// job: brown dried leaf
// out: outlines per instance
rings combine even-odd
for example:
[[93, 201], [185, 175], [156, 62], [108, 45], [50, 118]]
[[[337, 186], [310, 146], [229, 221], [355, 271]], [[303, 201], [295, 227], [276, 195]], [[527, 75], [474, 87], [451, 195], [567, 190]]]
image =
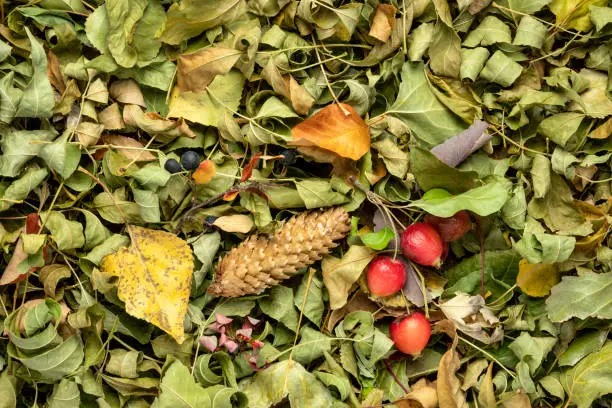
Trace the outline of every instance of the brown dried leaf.
[[194, 53], [181, 55], [178, 60], [177, 81], [179, 90], [183, 92], [187, 91], [198, 92], [202, 91], [212, 82], [216, 75], [223, 75], [230, 71], [243, 53], [234, 49], [222, 47], [209, 47], [198, 50]]
[[439, 363], [437, 381], [437, 389], [440, 408], [468, 408], [464, 392], [461, 389], [461, 381], [457, 378], [456, 373], [460, 366], [459, 354], [455, 351], [458, 340], [455, 323], [447, 319], [439, 322], [435, 326], [437, 330], [444, 332], [453, 339], [450, 349], [444, 354]]
[[480, 389], [478, 396], [478, 400], [479, 404], [483, 406], [483, 408], [496, 408], [496, 401], [493, 382], [492, 377], [492, 373], [493, 363], [490, 363], [485, 376], [481, 384]]
[[357, 160], [370, 150], [370, 137], [369, 128], [352, 106], [345, 104], [331, 104], [321, 110], [314, 115], [292, 128], [292, 138], [291, 145], [308, 148], [314, 146], [334, 153], [342, 157]]
[[104, 143], [109, 145], [118, 150], [120, 154], [129, 159], [137, 162], [140, 161], [150, 161], [156, 158], [151, 152], [143, 150], [137, 150], [144, 148], [144, 145], [138, 141], [132, 138], [114, 134], [108, 134], [101, 136]]
[[131, 226], [129, 230], [132, 241], [130, 248], [124, 248], [104, 258], [100, 266], [101, 271], [118, 277], [118, 296], [125, 303], [127, 313], [156, 325], [174, 338], [181, 345], [185, 338], [183, 325], [188, 306], [193, 269], [193, 259], [192, 252], [188, 244], [174, 234], [163, 231]]
[[610, 118], [593, 130], [588, 136], [589, 138], [600, 139], [605, 139], [609, 137], [612, 132], [612, 118]]
[[113, 130], [124, 129], [125, 125], [118, 103], [114, 103], [98, 113], [98, 118], [99, 120], [106, 130]]
[[132, 104], [146, 107], [143, 95], [136, 81], [129, 79], [122, 80], [117, 80], [112, 83], [109, 91], [112, 98], [118, 102], [126, 104]]
[[263, 77], [272, 87], [276, 93], [282, 95], [290, 100], [295, 111], [299, 114], [304, 115], [308, 114], [314, 102], [314, 98], [289, 74], [282, 75], [271, 57], [262, 72]]
[[140, 107], [136, 105], [125, 105], [123, 111], [123, 119], [126, 125], [137, 127], [141, 129], [145, 132], [151, 135], [155, 135], [157, 141], [164, 143], [168, 143], [180, 136], [186, 136], [191, 138], [195, 138], [195, 133], [190, 130], [186, 122], [182, 119], [173, 120], [164, 118], [155, 112], [150, 112], [144, 113]]
[[241, 214], [237, 214], [233, 215], [223, 216], [217, 218], [212, 224], [224, 231], [229, 232], [247, 233], [253, 228], [254, 224], [253, 220], [248, 215]]
[[59, 62], [56, 55], [51, 51], [47, 51], [47, 70], [46, 74], [52, 86], [60, 92], [61, 95], [66, 90], [66, 86], [62, 75], [60, 71]]
[[387, 4], [379, 4], [377, 7], [370, 30], [369, 35], [377, 39], [382, 42], [386, 42], [390, 38], [392, 31], [395, 26], [396, 21], [395, 19], [396, 9], [393, 5]]
[[436, 384], [432, 383], [424, 378], [422, 378], [411, 386], [411, 392], [407, 394], [401, 399], [393, 403], [399, 408], [434, 408], [438, 407], [438, 398]]
[[28, 275], [30, 271], [23, 273], [18, 273], [18, 265], [23, 261], [27, 259], [28, 255], [24, 250], [23, 245], [23, 241], [21, 237], [20, 237], [17, 242], [12, 256], [8, 264], [4, 270], [2, 275], [0, 278], [0, 286], [11, 284], [24, 280]]
[[80, 144], [85, 147], [95, 145], [98, 141], [104, 129], [104, 125], [91, 122], [80, 122], [76, 129], [76, 133]]

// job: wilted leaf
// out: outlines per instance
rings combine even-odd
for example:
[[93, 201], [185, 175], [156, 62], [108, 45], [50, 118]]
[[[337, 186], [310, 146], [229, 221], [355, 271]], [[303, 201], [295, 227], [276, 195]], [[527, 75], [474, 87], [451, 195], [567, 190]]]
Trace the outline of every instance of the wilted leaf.
[[132, 226], [129, 229], [132, 241], [130, 246], [104, 258], [101, 265], [101, 271], [118, 277], [118, 295], [126, 304], [126, 311], [132, 315], [153, 323], [169, 334], [180, 344], [184, 341], [183, 323], [187, 310], [193, 266], [192, 252], [186, 242], [170, 233]]
[[177, 76], [178, 86], [181, 92], [187, 91], [198, 92], [203, 91], [213, 80], [216, 75], [222, 75], [228, 73], [243, 53], [232, 48], [216, 47], [210, 47], [208, 48], [203, 48], [194, 53], [181, 55], [178, 60], [178, 67]]
[[387, 4], [378, 4], [370, 29], [369, 35], [383, 42], [388, 40], [395, 25], [396, 20], [395, 19], [396, 9], [393, 5]]
[[138, 141], [132, 138], [124, 136], [112, 134], [107, 134], [102, 136], [103, 142], [112, 146], [110, 147], [117, 149], [121, 155], [136, 162], [141, 161], [148, 161], [155, 160], [155, 156], [150, 152], [146, 150], [144, 145]]
[[[486, 305], [482, 296], [469, 296], [459, 292], [454, 298], [441, 304], [440, 308], [447, 318], [453, 321], [459, 330], [485, 344], [491, 344], [500, 341], [503, 337], [503, 330], [498, 319]], [[494, 329], [490, 334], [483, 329]]]
[[300, 147], [318, 147], [337, 154], [342, 157], [357, 160], [370, 150], [370, 136], [368, 126], [358, 114], [350, 105], [342, 104], [333, 104], [324, 108], [292, 129], [292, 145]]

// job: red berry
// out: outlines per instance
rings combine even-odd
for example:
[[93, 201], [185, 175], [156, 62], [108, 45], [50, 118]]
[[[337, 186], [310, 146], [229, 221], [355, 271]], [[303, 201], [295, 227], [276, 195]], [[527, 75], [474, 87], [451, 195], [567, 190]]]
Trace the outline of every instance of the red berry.
[[460, 238], [471, 229], [471, 221], [468, 213], [462, 210], [458, 212], [451, 217], [445, 218], [429, 215], [424, 218], [424, 222], [434, 226], [439, 233], [444, 242], [450, 242], [454, 241]]
[[431, 329], [430, 324], [426, 317], [421, 312], [414, 312], [407, 316], [400, 316], [393, 321], [390, 326], [390, 335], [397, 349], [406, 354], [416, 355], [420, 354], [427, 344], [431, 334]]
[[406, 271], [405, 267], [401, 261], [385, 256], [378, 256], [368, 265], [367, 274], [367, 279], [368, 287], [371, 293], [376, 296], [389, 296], [399, 291], [404, 286], [406, 278]]
[[417, 263], [426, 266], [430, 266], [439, 267], [441, 263], [441, 258], [443, 251], [443, 242], [439, 234], [434, 227], [429, 224], [421, 223], [416, 223], [409, 226], [401, 235], [400, 244], [403, 254], [408, 258]]

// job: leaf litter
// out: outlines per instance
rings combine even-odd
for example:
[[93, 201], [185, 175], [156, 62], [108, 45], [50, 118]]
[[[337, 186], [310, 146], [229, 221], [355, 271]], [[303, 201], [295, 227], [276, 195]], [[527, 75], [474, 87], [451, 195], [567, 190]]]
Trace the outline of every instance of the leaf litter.
[[[612, 89], [610, 80], [612, 12], [606, 1], [477, 1], [193, 0], [21, 1], [0, 1], [0, 263], [0, 406], [133, 407], [395, 406], [400, 407], [609, 407], [612, 389], [610, 322], [612, 318]], [[469, 215], [469, 224], [444, 247], [441, 269], [420, 265], [402, 253], [401, 232], [415, 222], [451, 222], [458, 213]], [[388, 332], [393, 318], [416, 311], [424, 312], [435, 331], [426, 348], [413, 357], [398, 352]], [[407, 275], [402, 291], [380, 298], [368, 292], [369, 261], [380, 255], [398, 258]]]

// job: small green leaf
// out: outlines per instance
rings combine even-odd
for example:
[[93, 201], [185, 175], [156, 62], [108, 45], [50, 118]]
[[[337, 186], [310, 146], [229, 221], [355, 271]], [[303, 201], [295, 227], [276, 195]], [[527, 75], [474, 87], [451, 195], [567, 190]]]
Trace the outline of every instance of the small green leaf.
[[364, 234], [359, 236], [362, 242], [368, 247], [379, 251], [385, 249], [391, 240], [395, 237], [395, 233], [391, 228], [387, 226], [377, 232]]

